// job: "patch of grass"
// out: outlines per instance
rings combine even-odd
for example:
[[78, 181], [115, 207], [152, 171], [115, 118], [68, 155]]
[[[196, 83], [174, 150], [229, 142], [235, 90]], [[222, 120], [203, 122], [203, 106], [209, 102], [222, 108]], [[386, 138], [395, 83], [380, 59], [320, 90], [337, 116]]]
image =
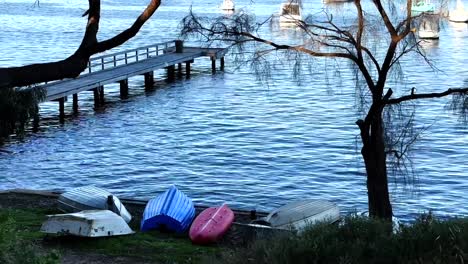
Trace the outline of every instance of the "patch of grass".
[[[0, 211], [0, 217], [7, 216], [14, 222], [11, 228], [15, 231], [17, 238], [32, 243], [39, 243], [43, 248], [57, 250], [70, 250], [74, 251], [95, 253], [113, 256], [123, 256], [160, 263], [199, 263], [201, 256], [208, 256], [216, 254], [220, 249], [217, 247], [204, 247], [193, 245], [186, 235], [169, 234], [156, 231], [143, 233], [139, 232], [133, 235], [120, 236], [97, 238], [85, 238], [69, 236], [56, 236], [46, 235], [38, 231], [42, 223], [46, 218], [45, 215], [57, 213], [53, 211], [36, 209], [19, 210], [5, 209]], [[132, 227], [137, 230], [134, 223]]]
[[[7, 210], [9, 211], [0, 211], [0, 263], [13, 263], [36, 264], [48, 264], [59, 263], [60, 257], [56, 251], [52, 251], [48, 253], [42, 251], [33, 240], [38, 237], [37, 232], [28, 230], [26, 226], [24, 226], [24, 222], [17, 222], [14, 216], [18, 211]], [[31, 214], [24, 214], [17, 219], [23, 221], [31, 220]]]
[[329, 225], [321, 224], [313, 226], [300, 235], [296, 235], [271, 237], [267, 240], [257, 240], [247, 248], [224, 253], [221, 258], [209, 259], [206, 263], [269, 263], [273, 264], [331, 263], [465, 263], [468, 259], [468, 219], [455, 219], [444, 221], [440, 221], [426, 215], [419, 218], [413, 224], [402, 226], [399, 232], [393, 233], [391, 223], [365, 218], [346, 218], [341, 225]]
[[133, 235], [109, 237], [97, 238], [61, 237], [54, 237], [47, 239], [49, 244], [55, 247], [59, 246], [65, 248], [114, 256], [125, 256], [165, 263], [198, 263], [201, 256], [215, 254], [219, 249], [216, 247], [203, 247], [192, 245], [191, 241], [186, 236], [182, 237], [172, 234], [167, 234], [156, 232], [137, 233]]

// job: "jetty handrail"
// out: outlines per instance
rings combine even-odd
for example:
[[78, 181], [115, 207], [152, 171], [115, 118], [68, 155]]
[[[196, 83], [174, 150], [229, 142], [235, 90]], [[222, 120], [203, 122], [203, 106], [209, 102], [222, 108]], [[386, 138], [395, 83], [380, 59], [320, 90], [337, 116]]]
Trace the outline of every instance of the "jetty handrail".
[[165, 53], [169, 50], [174, 48], [176, 44], [176, 40], [168, 41], [167, 42], [157, 43], [150, 45], [136, 48], [136, 49], [127, 50], [115, 53], [90, 58], [88, 65], [86, 70], [82, 72], [82, 75], [94, 72], [112, 68], [122, 65], [124, 65], [142, 60]]

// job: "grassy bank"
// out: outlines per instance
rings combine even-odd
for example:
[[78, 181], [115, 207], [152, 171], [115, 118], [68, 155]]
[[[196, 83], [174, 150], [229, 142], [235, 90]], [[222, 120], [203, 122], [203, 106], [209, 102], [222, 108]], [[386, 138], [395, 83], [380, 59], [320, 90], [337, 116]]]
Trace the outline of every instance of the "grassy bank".
[[347, 263], [464, 263], [468, 261], [468, 219], [456, 219], [448, 221], [440, 221], [433, 219], [430, 215], [422, 217], [410, 225], [401, 227], [400, 231], [393, 233], [391, 223], [382, 222], [365, 218], [347, 218], [341, 225], [318, 225], [311, 228], [301, 235], [278, 236], [256, 241], [250, 247], [223, 254], [221, 258], [211, 258], [208, 263], [266, 263], [273, 264]]
[[[38, 231], [45, 215], [57, 212], [41, 209], [0, 209], [0, 263], [58, 263], [66, 258], [68, 263], [75, 263], [79, 260], [83, 263], [88, 263], [87, 258], [95, 263], [270, 263], [274, 264], [303, 263], [463, 263], [468, 261], [468, 219], [454, 219], [447, 221], [440, 221], [426, 215], [409, 225], [402, 226], [398, 232], [392, 234], [392, 227], [389, 223], [363, 218], [346, 218], [341, 225], [316, 225], [299, 235], [292, 235], [288, 232], [281, 235], [270, 236], [258, 239], [248, 246], [231, 249], [220, 247], [201, 247], [192, 245], [186, 235], [165, 234], [160, 232], [138, 233], [134, 235], [93, 239], [87, 238], [46, 236]], [[131, 226], [136, 231], [138, 226]], [[75, 256], [71, 260], [69, 255]]]
[[[101, 261], [114, 264], [116, 257], [125, 257], [133, 263], [137, 262], [146, 263], [199, 263], [202, 256], [214, 255], [219, 249], [215, 247], [204, 247], [194, 246], [185, 235], [166, 234], [158, 232], [137, 233], [133, 235], [125, 236], [97, 238], [60, 237], [54, 236], [47, 236], [39, 231], [46, 214], [57, 213], [53, 211], [38, 209], [21, 210], [15, 209], [0, 209], [0, 263], [59, 263], [60, 259], [71, 253], [81, 260], [91, 253], [95, 262], [97, 254], [111, 257]], [[136, 224], [131, 227], [137, 231]]]

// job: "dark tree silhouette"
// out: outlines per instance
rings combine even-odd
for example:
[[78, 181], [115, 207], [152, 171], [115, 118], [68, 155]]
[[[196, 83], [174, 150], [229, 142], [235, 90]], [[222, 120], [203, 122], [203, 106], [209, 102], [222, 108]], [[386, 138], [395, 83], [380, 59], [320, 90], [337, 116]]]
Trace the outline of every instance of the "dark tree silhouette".
[[150, 18], [160, 5], [160, 0], [151, 0], [144, 11], [139, 16], [130, 28], [126, 29], [117, 35], [109, 39], [102, 41], [97, 41], [97, 34], [99, 29], [100, 13], [100, 0], [88, 0], [89, 4], [89, 8], [82, 16], [88, 16], [88, 22], [86, 26], [86, 30], [81, 43], [77, 50], [66, 59], [54, 62], [35, 64], [18, 67], [0, 68], [0, 89], [25, 86], [31, 85], [43, 82], [77, 77], [81, 72], [85, 70], [90, 57], [95, 54], [117, 47], [136, 35], [145, 22]]
[[[87, 23], [84, 36], [78, 49], [70, 56], [60, 61], [34, 64], [17, 67], [0, 68], [0, 103], [0, 136], [0, 140], [15, 131], [20, 132], [24, 130], [25, 124], [38, 112], [38, 104], [44, 97], [44, 92], [39, 89], [31, 89], [18, 91], [17, 87], [32, 86], [39, 83], [68, 78], [75, 78], [86, 69], [89, 60], [92, 55], [114, 48], [124, 43], [136, 35], [144, 24], [154, 13], [160, 5], [161, 0], [150, 0], [147, 6], [131, 26], [120, 33], [109, 39], [102, 41], [97, 41], [97, 34], [99, 29], [100, 13], [101, 4], [99, 0], [88, 0], [89, 4], [89, 9], [82, 15], [87, 17]], [[39, 0], [34, 3], [39, 5]]]
[[[302, 21], [295, 21], [296, 26], [302, 31], [303, 43], [296, 45], [284, 44], [260, 37], [260, 28], [268, 24], [273, 18], [259, 24], [253, 15], [242, 11], [231, 16], [224, 16], [212, 19], [197, 16], [191, 12], [183, 21], [181, 34], [187, 37], [194, 36], [209, 44], [226, 43], [242, 52], [248, 47], [253, 47], [254, 51], [252, 59], [253, 67], [265, 75], [265, 68], [258, 64], [269, 59], [265, 56], [274, 52], [288, 55], [296, 54], [296, 62], [299, 64], [303, 55], [308, 55], [309, 60], [317, 57], [348, 60], [356, 71], [356, 75], [365, 85], [358, 89], [362, 99], [369, 103], [363, 106], [365, 111], [364, 117], [356, 122], [359, 128], [362, 145], [361, 151], [367, 174], [368, 203], [370, 216], [386, 219], [391, 219], [393, 213], [389, 195], [388, 182], [387, 159], [390, 155], [398, 160], [405, 158], [408, 145], [414, 142], [414, 136], [405, 141], [401, 148], [395, 148], [396, 144], [390, 144], [385, 129], [384, 110], [405, 102], [428, 98], [436, 98], [454, 95], [453, 108], [466, 114], [468, 107], [468, 88], [452, 88], [440, 93], [416, 93], [414, 89], [409, 94], [399, 97], [395, 97], [392, 89], [385, 86], [392, 70], [399, 69], [401, 58], [411, 52], [419, 54], [430, 64], [420, 46], [420, 42], [415, 36], [415, 25], [421, 16], [412, 16], [413, 1], [408, 0], [403, 14], [399, 14], [392, 1], [373, 0], [371, 6], [377, 13], [375, 17], [364, 11], [361, 0], [354, 0], [356, 19], [351, 24], [335, 22], [332, 15], [325, 13], [326, 17], [325, 21], [316, 21], [312, 15]], [[387, 48], [383, 54], [379, 54], [369, 47], [384, 40]], [[301, 65], [296, 65], [294, 69], [300, 69]], [[384, 32], [383, 36], [377, 32]]]

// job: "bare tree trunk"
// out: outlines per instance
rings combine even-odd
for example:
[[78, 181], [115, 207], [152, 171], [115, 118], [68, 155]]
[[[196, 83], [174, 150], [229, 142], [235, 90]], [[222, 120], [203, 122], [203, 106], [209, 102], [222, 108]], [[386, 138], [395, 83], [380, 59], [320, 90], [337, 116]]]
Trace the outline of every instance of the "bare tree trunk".
[[89, 56], [83, 56], [78, 53], [76, 53], [71, 56], [63, 60], [55, 62], [35, 64], [18, 67], [4, 68], [0, 68], [0, 87], [6, 87], [25, 86], [37, 83], [45, 82], [53, 80], [58, 80], [68, 78], [76, 78], [82, 71], [86, 69], [89, 58]]
[[89, 9], [86, 13], [88, 16], [88, 22], [86, 28], [85, 34], [79, 47], [74, 54], [63, 60], [54, 62], [35, 64], [17, 67], [4, 68], [0, 68], [0, 89], [25, 86], [43, 82], [77, 77], [82, 71], [86, 69], [90, 57], [95, 54], [119, 46], [136, 35], [145, 23], [154, 13], [160, 5], [161, 0], [151, 0], [145, 9], [135, 21], [132, 26], [124, 30], [112, 38], [99, 42], [96, 37], [99, 29], [100, 13], [100, 0], [88, 0], [89, 4]]
[[385, 149], [384, 132], [382, 116], [382, 110], [378, 110], [376, 111], [370, 111], [369, 115], [368, 124], [358, 124], [361, 129], [361, 137], [363, 142], [363, 146], [361, 151], [365, 164], [367, 175], [368, 202], [369, 208], [369, 215], [372, 217], [376, 217], [384, 219], [391, 219], [393, 214], [389, 194], [387, 177], [386, 156]]

